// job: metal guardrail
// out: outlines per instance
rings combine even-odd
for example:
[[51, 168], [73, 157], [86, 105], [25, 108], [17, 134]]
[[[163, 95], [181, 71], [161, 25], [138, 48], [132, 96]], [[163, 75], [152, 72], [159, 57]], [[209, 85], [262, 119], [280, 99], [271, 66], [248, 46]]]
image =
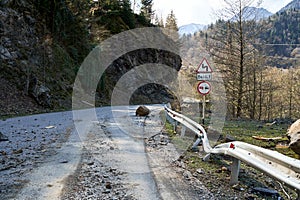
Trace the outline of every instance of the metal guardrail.
[[176, 112], [165, 106], [165, 110], [168, 116], [174, 120], [178, 122], [188, 128], [196, 134], [199, 138], [197, 142], [202, 141], [204, 151], [208, 154], [221, 154], [228, 155], [233, 157], [233, 161], [231, 169], [231, 175], [230, 184], [234, 184], [238, 183], [238, 178], [240, 166], [240, 161], [244, 162], [253, 167], [276, 179], [290, 187], [296, 190], [298, 194], [298, 199], [300, 200], [300, 160], [294, 159], [274, 151], [246, 143], [237, 141], [221, 144], [216, 146], [212, 148], [209, 142], [205, 129], [199, 124], [185, 116], [181, 114]]

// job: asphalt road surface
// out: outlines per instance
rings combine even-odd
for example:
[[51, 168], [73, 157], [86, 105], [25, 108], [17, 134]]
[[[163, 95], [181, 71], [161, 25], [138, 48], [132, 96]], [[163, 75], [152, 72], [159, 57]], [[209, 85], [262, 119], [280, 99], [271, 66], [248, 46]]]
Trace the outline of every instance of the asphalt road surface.
[[37, 115], [8, 119], [0, 122], [0, 130], [9, 140], [0, 142], [0, 199], [16, 199], [20, 200], [45, 199], [145, 199], [153, 200], [158, 199], [215, 199], [200, 181], [195, 180], [184, 167], [182, 163], [178, 163], [177, 159], [180, 155], [162, 132], [164, 123], [160, 118], [160, 113], [163, 109], [163, 105], [149, 105], [151, 112], [148, 118], [134, 116], [137, 106], [123, 107], [105, 107], [96, 109], [96, 119], [85, 117], [85, 113], [74, 118], [72, 112], [63, 112]]

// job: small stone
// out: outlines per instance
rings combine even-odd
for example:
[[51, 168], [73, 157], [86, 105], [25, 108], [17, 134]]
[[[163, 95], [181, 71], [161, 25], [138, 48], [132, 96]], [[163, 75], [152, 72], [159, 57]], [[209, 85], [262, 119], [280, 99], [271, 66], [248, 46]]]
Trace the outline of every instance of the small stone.
[[204, 171], [203, 170], [199, 168], [200, 169], [198, 169], [195, 171], [199, 174], [204, 174]]
[[104, 190], [103, 193], [106, 194], [110, 193], [112, 191], [110, 190], [106, 189], [108, 190]]
[[228, 168], [224, 166], [220, 169], [223, 171], [228, 171]]
[[59, 162], [63, 164], [65, 163], [68, 163], [68, 160], [64, 160], [66, 159], [62, 160]]
[[93, 160], [92, 162], [88, 162], [87, 165], [92, 166], [90, 165], [94, 165], [94, 164]]
[[106, 189], [112, 189], [112, 186], [110, 182], [106, 182], [105, 185]]
[[186, 171], [183, 173], [183, 177], [184, 176], [186, 180], [191, 180], [192, 176], [191, 172], [190, 171]]
[[23, 153], [23, 150], [21, 149], [17, 150], [15, 150], [14, 149], [13, 154], [19, 154]]
[[12, 56], [10, 52], [5, 48], [2, 46], [0, 46], [0, 51], [1, 55], [0, 55], [3, 60], [7, 60], [12, 58]]
[[162, 141], [158, 143], [161, 145], [165, 145], [163, 146], [168, 145], [168, 142], [166, 141]]
[[232, 136], [230, 135], [226, 135], [225, 140], [225, 142], [232, 142], [237, 140]]
[[240, 184], [236, 184], [232, 186], [232, 188], [238, 191], [242, 191], [246, 190], [239, 185]]
[[103, 178], [109, 178], [109, 176], [105, 174], [104, 173]]
[[7, 137], [0, 132], [0, 142], [3, 141], [8, 141], [8, 137]]

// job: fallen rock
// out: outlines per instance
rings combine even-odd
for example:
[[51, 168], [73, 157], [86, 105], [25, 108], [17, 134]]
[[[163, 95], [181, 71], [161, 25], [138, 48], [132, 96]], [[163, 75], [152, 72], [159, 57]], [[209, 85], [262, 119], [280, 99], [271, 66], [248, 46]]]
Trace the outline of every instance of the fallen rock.
[[204, 169], [200, 169], [200, 168], [195, 171], [199, 174], [203, 174], [206, 173], [202, 170]]
[[289, 128], [287, 132], [287, 137], [288, 137], [290, 141], [289, 146], [294, 152], [300, 155], [300, 119], [297, 120], [297, 121], [292, 124]]
[[22, 154], [23, 153], [23, 149], [17, 149], [19, 150], [15, 150], [14, 149], [13, 154]]
[[238, 184], [236, 184], [232, 186], [233, 189], [239, 191], [244, 191], [245, 189]]
[[0, 55], [1, 59], [6, 60], [12, 59], [12, 56], [10, 52], [5, 48], [1, 45], [0, 48]]
[[42, 84], [36, 77], [32, 77], [29, 83], [28, 93], [32, 95], [31, 96], [36, 100], [39, 105], [48, 106], [46, 107], [51, 107], [51, 100], [50, 89]]
[[275, 197], [278, 197], [279, 195], [279, 193], [275, 190], [270, 189], [266, 188], [258, 187], [256, 187], [252, 189], [252, 193], [259, 193], [263, 195]]
[[63, 160], [58, 161], [63, 164], [68, 163], [68, 160], [63, 159]]
[[145, 106], [139, 106], [136, 111], [136, 116], [148, 116], [150, 114], [150, 110]]
[[188, 170], [184, 171], [183, 175], [186, 180], [191, 180], [191, 179], [193, 176], [190, 171], [186, 171]]
[[228, 134], [227, 136], [226, 134], [225, 141], [226, 142], [231, 142], [236, 141], [235, 137], [232, 136]]
[[3, 141], [8, 141], [8, 137], [7, 137], [3, 134], [0, 132], [0, 142]]
[[106, 189], [112, 189], [112, 187], [111, 182], [106, 182], [105, 185]]

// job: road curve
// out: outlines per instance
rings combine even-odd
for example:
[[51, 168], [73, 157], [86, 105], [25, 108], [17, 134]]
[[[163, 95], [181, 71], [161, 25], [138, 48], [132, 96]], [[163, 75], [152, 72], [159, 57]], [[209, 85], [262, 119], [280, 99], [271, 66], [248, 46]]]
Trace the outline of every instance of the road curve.
[[[148, 118], [139, 118], [134, 116], [136, 106], [124, 107], [110, 107], [98, 108], [96, 111], [98, 120], [92, 122], [85, 136], [79, 135], [72, 124], [71, 113], [66, 111], [63, 118], [61, 113], [44, 114], [32, 117], [36, 120], [40, 122], [40, 127], [45, 127], [53, 124], [68, 124], [68, 127], [72, 127], [69, 136], [60, 130], [60, 132], [69, 138], [56, 148], [54, 154], [47, 157], [44, 157], [42, 163], [22, 176], [27, 184], [12, 199], [24, 200], [29, 199], [41, 199], [45, 200], [64, 199], [66, 193], [70, 193], [77, 183], [68, 183], [68, 177], [75, 176], [79, 174], [85, 158], [83, 151], [88, 151], [95, 161], [99, 161], [112, 169], [116, 169], [121, 172], [120, 179], [121, 184], [132, 199], [213, 199], [213, 195], [198, 181], [195, 188], [189, 181], [185, 181], [181, 171], [171, 164], [178, 155], [171, 143], [160, 149], [150, 149], [145, 146], [145, 139], [155, 134], [160, 133], [163, 125], [159, 118], [159, 113], [164, 107], [160, 105], [152, 105], [148, 106], [152, 112]], [[90, 176], [100, 176], [103, 172], [98, 170], [97, 174], [91, 172]], [[78, 194], [73, 192], [71, 199], [80, 199]], [[24, 116], [24, 120], [17, 125], [21, 126], [28, 121]], [[129, 123], [122, 120], [127, 117], [133, 120]], [[99, 199], [101, 195], [106, 195], [105, 191], [96, 197], [91, 199]], [[10, 123], [0, 124], [1, 129], [6, 127]], [[27, 126], [28, 130], [32, 127]], [[65, 189], [67, 184], [69, 188]], [[54, 128], [58, 129], [58, 125]], [[88, 195], [84, 193], [80, 195]]]

